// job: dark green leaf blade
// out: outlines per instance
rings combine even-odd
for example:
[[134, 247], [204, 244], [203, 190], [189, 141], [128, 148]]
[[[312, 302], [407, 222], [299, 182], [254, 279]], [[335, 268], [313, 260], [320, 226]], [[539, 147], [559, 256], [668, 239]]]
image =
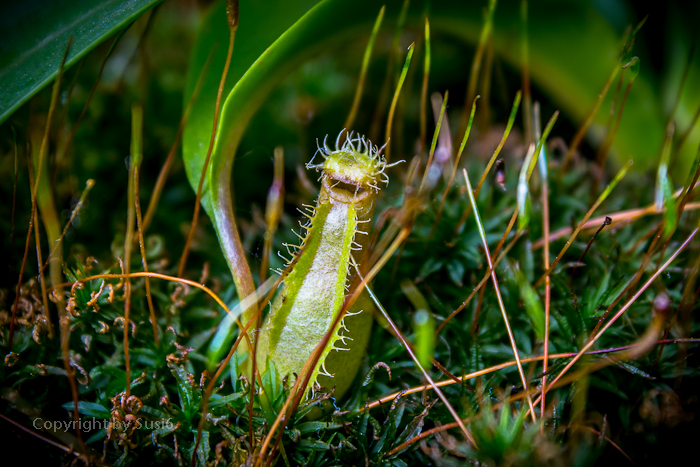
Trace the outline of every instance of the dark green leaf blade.
[[99, 2], [88, 0], [76, 0], [69, 2], [58, 2], [50, 0], [35, 1], [4, 2], [0, 8], [0, 28], [3, 32], [3, 39], [0, 43], [0, 123], [56, 76], [64, 52], [70, 37], [74, 38], [66, 63], [66, 68], [75, 63], [97, 45], [133, 21], [162, 0], [106, 0]]

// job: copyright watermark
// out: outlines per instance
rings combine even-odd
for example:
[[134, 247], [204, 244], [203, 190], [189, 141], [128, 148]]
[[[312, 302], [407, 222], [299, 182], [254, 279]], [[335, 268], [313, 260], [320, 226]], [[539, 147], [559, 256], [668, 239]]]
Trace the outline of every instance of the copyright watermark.
[[42, 429], [46, 431], [58, 431], [56, 430], [90, 432], [96, 430], [105, 430], [111, 426], [111, 429], [118, 431], [133, 429], [144, 429], [148, 430], [173, 429], [176, 425], [170, 420], [143, 420], [139, 419], [133, 420], [125, 420], [121, 421], [117, 420], [89, 418], [85, 418], [78, 421], [73, 420], [67, 421], [62, 421], [42, 420], [36, 419], [32, 422], [35, 429]]

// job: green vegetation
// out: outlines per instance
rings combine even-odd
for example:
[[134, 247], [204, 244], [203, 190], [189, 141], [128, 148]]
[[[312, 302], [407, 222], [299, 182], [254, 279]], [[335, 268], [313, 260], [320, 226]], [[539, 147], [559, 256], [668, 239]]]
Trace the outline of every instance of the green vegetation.
[[[219, 0], [208, 6], [169, 0], [149, 10], [157, 2], [105, 3], [99, 13], [78, 2], [60, 15], [37, 2], [11, 8], [2, 18], [37, 18], [37, 28], [13, 35], [0, 50], [0, 83], [4, 90], [0, 131], [0, 220], [4, 257], [0, 286], [0, 411], [3, 446], [13, 457], [50, 464], [75, 460], [108, 465], [458, 465], [563, 465], [672, 463], [690, 452], [697, 423], [698, 261], [700, 129], [698, 122], [700, 57], [684, 34], [693, 15], [669, 6], [660, 18], [625, 3], [570, 1], [565, 15], [549, 2], [443, 2], [346, 0], [241, 2], [239, 12]], [[391, 182], [373, 199], [374, 219], [361, 257], [342, 244], [350, 285], [338, 316], [361, 309], [375, 317], [357, 378], [335, 375], [351, 387], [342, 395], [325, 386], [307, 394], [324, 342], [294, 377], [275, 357], [317, 345], [297, 332], [298, 346], [281, 342], [267, 360], [251, 366], [249, 356], [288, 264], [276, 253], [298, 243], [300, 207], [317, 204], [317, 173], [303, 169], [327, 134], [331, 140], [345, 127], [367, 136], [386, 154]], [[671, 54], [659, 53], [655, 34], [660, 31]], [[101, 27], [84, 32], [98, 14]]]

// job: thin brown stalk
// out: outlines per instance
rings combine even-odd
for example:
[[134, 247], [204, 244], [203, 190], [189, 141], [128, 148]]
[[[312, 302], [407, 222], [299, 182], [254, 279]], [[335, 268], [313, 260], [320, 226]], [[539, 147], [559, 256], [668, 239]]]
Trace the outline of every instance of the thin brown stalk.
[[130, 25], [128, 25], [119, 31], [110, 46], [102, 62], [98, 72], [97, 77], [89, 93], [80, 115], [72, 127], [68, 137], [64, 146], [64, 149], [61, 157], [57, 157], [52, 178], [54, 184], [57, 179], [58, 175], [67, 155], [77, 129], [86, 114], [94, 94], [97, 88], [107, 62], [113, 51], [116, 45], [120, 40]]
[[10, 424], [26, 433], [39, 439], [40, 440], [45, 442], [50, 445], [62, 450], [67, 454], [71, 454], [76, 456], [80, 456], [80, 453], [76, 452], [71, 448], [55, 441], [39, 433], [24, 426], [1, 413], [0, 412], [0, 417]]
[[[29, 164], [30, 183], [34, 186], [32, 193], [32, 211], [34, 218], [34, 227], [35, 231], [39, 273], [42, 287], [42, 293], [44, 304], [44, 313], [49, 331], [49, 336], [53, 339], [53, 331], [50, 320], [41, 252], [37, 206], [39, 191], [45, 171], [47, 179], [43, 182], [50, 191], [49, 169], [43, 164], [48, 151], [50, 127], [60, 91], [66, 59], [74, 38], [71, 36], [66, 47], [53, 90], [46, 126], [40, 149], [35, 182], [31, 180], [33, 176], [31, 160]], [[76, 427], [76, 435], [81, 452], [86, 455], [88, 451], [82, 438], [82, 434], [80, 429], [79, 396], [76, 379], [70, 358], [70, 351], [69, 347], [70, 331], [69, 319], [63, 303], [63, 296], [61, 286], [53, 286], [57, 290], [60, 333], [61, 355], [71, 392], [73, 405], [73, 420]], [[46, 223], [47, 231], [55, 233], [50, 235], [54, 236], [58, 229], [58, 221], [52, 199], [51, 206], [47, 205], [47, 216], [52, 218], [51, 224]], [[61, 281], [60, 266], [55, 262], [51, 267], [50, 274], [54, 285]], [[48, 214], [48, 210], [53, 210], [52, 215]]]
[[[71, 286], [76, 283], [82, 283], [98, 279], [127, 279], [143, 277], [146, 278], [156, 278], [188, 285], [199, 289], [206, 293], [215, 300], [218, 305], [227, 313], [231, 313], [231, 311], [217, 294], [207, 287], [195, 281], [153, 272], [130, 272], [132, 273], [110, 274], [98, 274], [79, 279], [74, 282], [70, 282], [59, 284], [61, 287]], [[236, 320], [237, 325], [241, 328], [244, 327]], [[59, 287], [54, 285], [54, 288]]]
[[[134, 172], [134, 202], [136, 214], [137, 228], [142, 264], [144, 272], [148, 272], [148, 267], [145, 248], [144, 236], [142, 227], [143, 223], [141, 212], [139, 193], [139, 168], [137, 165]], [[159, 347], [159, 338], [157, 321], [151, 293], [149, 278], [145, 278], [145, 286], [147, 301], [154, 337], [155, 346]]]
[[370, 126], [370, 135], [369, 140], [374, 141], [378, 141], [380, 136], [381, 126], [383, 114], [389, 94], [391, 89], [391, 85], [394, 80], [396, 60], [399, 50], [399, 45], [409, 6], [409, 0], [404, 0], [397, 22], [397, 25], [393, 36], [385, 75]]
[[617, 117], [613, 128], [609, 132], [604, 143], [599, 152], [596, 158], [601, 169], [600, 172], [600, 178], [604, 172], [604, 170], [608, 154], [620, 125], [622, 115], [624, 111], [626, 101], [634, 81], [635, 76], [634, 73], [628, 82], [622, 100], [621, 99], [620, 107], [617, 113]]
[[625, 453], [620, 447], [607, 436], [598, 431], [591, 427], [582, 425], [572, 425], [571, 428], [582, 429], [589, 431], [597, 435], [602, 437], [631, 463], [636, 466], [636, 463], [632, 460], [630, 456]]
[[[650, 205], [643, 208], [637, 208], [604, 215], [589, 220], [582, 226], [582, 230], [597, 229], [607, 216], [612, 219], [611, 228], [616, 228], [620, 224], [624, 222], [633, 221], [649, 215], [662, 214], [665, 212], [665, 207], [658, 209], [654, 205]], [[573, 229], [570, 227], [564, 227], [555, 231], [550, 234], [550, 241], [555, 241], [570, 235]], [[687, 203], [685, 210], [690, 211], [700, 209], [700, 203]], [[544, 245], [544, 237], [533, 243], [533, 250], [541, 249]]]
[[[548, 166], [548, 160], [545, 153], [540, 156], [545, 159], [539, 160], [542, 187], [541, 192], [542, 214], [542, 224], [544, 239], [543, 266], [546, 271], [550, 266], [550, 244], [549, 240], [550, 230], [549, 195]], [[551, 279], [548, 275], [545, 281], [545, 323], [543, 348], [544, 354], [542, 375], [542, 388], [546, 388], [547, 382], [547, 375], [549, 355], [549, 343], [551, 296]], [[534, 130], [536, 139], [541, 139], [540, 107], [539, 102], [535, 102], [533, 111], [534, 119]], [[543, 418], [546, 412], [546, 407], [545, 398], [542, 397], [540, 413]], [[541, 428], [543, 433], [544, 428], [544, 423]]]
[[227, 55], [218, 90], [214, 112], [214, 116], [210, 141], [206, 157], [202, 169], [199, 182], [193, 216], [188, 236], [180, 259], [178, 270], [178, 276], [182, 277], [184, 274], [190, 247], [198, 220], [201, 203], [202, 189], [209, 165], [216, 137], [218, 127], [222, 95], [231, 60], [235, 39], [236, 32], [238, 28], [238, 0], [227, 0], [227, 15], [229, 31], [230, 31]]
[[525, 136], [525, 143], [528, 144], [533, 141], [532, 101], [530, 87], [530, 74], [529, 51], [528, 22], [528, 4], [527, 0], [521, 0], [521, 19], [522, 23], [521, 42], [522, 66], [523, 109], [524, 128]]
[[12, 200], [11, 223], [11, 231], [9, 244], [10, 246], [7, 263], [8, 270], [11, 270], [13, 252], [15, 227], [16, 198], [18, 175], [18, 152], [16, 138], [16, 133], [14, 127], [11, 127], [13, 132], [14, 152], [14, 172], [13, 191]]
[[[470, 333], [472, 337], [477, 338], [480, 327], [479, 329], [479, 320], [481, 313], [486, 290], [486, 287], [482, 286], [479, 292], [472, 322], [470, 329]], [[490, 279], [490, 273], [489, 276]]]
[[[244, 301], [250, 301], [267, 293], [267, 297], [261, 302], [252, 318], [247, 322], [245, 326], [241, 327], [238, 335], [232, 347], [224, 360], [219, 365], [214, 375], [210, 380], [204, 392], [202, 403], [202, 415], [199, 421], [194, 453], [196, 453], [201, 440], [204, 425], [208, 411], [210, 397], [217, 381], [229, 363], [243, 338], [247, 336], [250, 328], [254, 323], [258, 322], [258, 318], [262, 316], [263, 309], [270, 300], [285, 276], [289, 273], [293, 266], [291, 263], [281, 275], [273, 281], [271, 278], [260, 286], [255, 293], [248, 296]], [[243, 304], [242, 302], [237, 306], [242, 309], [249, 309], [253, 304]], [[251, 453], [254, 447], [254, 442], [251, 438]], [[196, 465], [196, 457], [193, 456], [192, 465]], [[254, 381], [251, 379], [251, 386], [254, 390], [255, 386]], [[249, 414], [249, 419], [253, 418], [252, 410]]]
[[476, 95], [472, 104], [471, 111], [467, 127], [460, 145], [447, 186], [446, 186], [436, 215], [436, 219], [434, 222], [430, 236], [432, 236], [438, 225], [446, 198], [455, 178], [460, 160], [470, 133], [472, 126], [476, 108], [476, 103], [480, 96]]
[[391, 245], [384, 253], [380, 259], [360, 282], [350, 297], [346, 298], [344, 305], [330, 329], [311, 354], [301, 372], [297, 377], [290, 393], [264, 439], [260, 451], [260, 456], [255, 465], [262, 465], [271, 442], [281, 424], [286, 418], [288, 413], [293, 413], [304, 395], [314, 367], [323, 349], [327, 344], [333, 331], [343, 318], [347, 310], [353, 305], [367, 285], [372, 280], [398, 248], [401, 243], [410, 235], [410, 229], [404, 227], [398, 234]]
[[679, 139], [679, 141], [675, 148], [671, 158], [670, 159], [669, 168], [671, 170], [675, 167], [675, 163], [678, 159], [678, 155], [681, 149], [685, 144], [690, 136], [697, 123], [700, 119], [700, 104], [696, 111], [690, 124], [686, 130]]
[[504, 305], [488, 245], [478, 211], [476, 205], [475, 197], [473, 193], [466, 169], [463, 169], [467, 189], [474, 213], [487, 260], [499, 305], [517, 365], [530, 410], [530, 412], [533, 422], [537, 422], [532, 401], [528, 391], [528, 385], [520, 360], [519, 354]]
[[626, 68], [623, 67], [620, 74], [610, 107], [610, 110], [608, 114], [608, 118], [605, 127], [606, 133], [606, 137], [603, 144], [599, 148], [598, 152], [596, 156], [596, 160], [598, 160], [603, 149], [607, 144], [607, 142], [610, 137], [613, 120], [617, 106], [622, 87], [622, 85], [626, 71]]
[[361, 100], [367, 73], [375, 40], [382, 23], [385, 12], [385, 4], [380, 10], [374, 25], [370, 38], [365, 50], [360, 74], [356, 91], [350, 111], [343, 127], [349, 130], [351, 129], [354, 123]]
[[[52, 91], [51, 102], [49, 109], [45, 130], [40, 149], [37, 167], [37, 177], [32, 186], [32, 218], [37, 217], [37, 200], [40, 178], [48, 151], [49, 139], [51, 124], [57, 103], [62, 81], [64, 68], [68, 53], [71, 47], [74, 38], [71, 36], [65, 49], [54, 86]], [[40, 270], [44, 308], [43, 312], [48, 329], [49, 337], [53, 340], [54, 333], [49, 314], [47, 296], [46, 298], [43, 270]], [[35, 218], [34, 225], [36, 235], [37, 251], [39, 255], [38, 267], [41, 269], [42, 263], [40, 256], [40, 246], [38, 236], [38, 226]], [[13, 330], [12, 326], [16, 315], [16, 308], [18, 303], [16, 298], [15, 305], [13, 308], [13, 313], [9, 344], [11, 349], [12, 344]], [[17, 298], [20, 292], [22, 280], [22, 272], [18, 282], [17, 293]], [[29, 166], [31, 176], [32, 164], [30, 159]], [[25, 260], [29, 250], [25, 249]], [[31, 235], [31, 228], [27, 235]]]
[[618, 61], [605, 84], [592, 109], [575, 135], [565, 155], [561, 170], [561, 174], [566, 172], [571, 162], [573, 155], [578, 149], [588, 129], [599, 109], [605, 97], [606, 96], [615, 77], [621, 68], [621, 64]]
[[[550, 316], [551, 302], [551, 279], [548, 275], [545, 281], [545, 323], [543, 371], [542, 386], [544, 393], [546, 393], [549, 346]], [[542, 188], [543, 210], [543, 226], [545, 241], [545, 245], [543, 254], [544, 258], [544, 266], [545, 270], [549, 268], [550, 264], [549, 237], [549, 220], [548, 183], [545, 181]], [[545, 414], [545, 398], [543, 395], [541, 406], [541, 414]]]
[[274, 149], [274, 175], [272, 184], [268, 192], [265, 215], [266, 221], [266, 230], [264, 234], [264, 242], [263, 255], [260, 268], [259, 277], [260, 284], [266, 280], [269, 263], [269, 258], [272, 250], [275, 233], [278, 227], [282, 212], [284, 199], [284, 152], [283, 147], [279, 146]]
[[[494, 60], [495, 53], [493, 36], [490, 36], [487, 41], [484, 59], [484, 64], [481, 75], [481, 87], [478, 95], [481, 95], [483, 99], [483, 111], [481, 112], [479, 120], [482, 128], [488, 128], [491, 123], [491, 95], [493, 84]], [[501, 89], [502, 93], [507, 94], [507, 91]]]
[[[392, 455], [402, 450], [416, 442], [440, 432], [455, 428], [459, 425], [455, 422], [443, 425], [427, 430], [403, 443], [390, 451], [386, 456]], [[430, 386], [426, 385], [405, 390], [386, 396], [367, 405], [359, 411], [367, 410], [392, 401], [397, 397], [420, 392], [430, 389]], [[460, 377], [461, 380], [466, 380], [487, 374], [498, 370], [516, 365], [516, 361], [511, 361], [499, 365]], [[621, 347], [587, 352], [586, 355], [597, 354], [605, 354], [627, 350], [634, 349], [635, 344]], [[691, 342], [695, 343], [700, 342], [700, 339], [673, 339], [664, 341], [658, 341], [656, 345], [662, 344]], [[573, 381], [573, 378], [567, 377], [560, 380], [555, 384], [550, 385], [550, 389], [555, 389], [566, 385]], [[567, 354], [554, 354], [549, 356], [549, 359], [570, 358], [578, 354], [574, 353], [569, 353]], [[522, 358], [524, 359], [520, 360], [525, 363], [533, 361], [543, 360], [544, 356]], [[525, 393], [521, 392], [510, 396], [510, 402], [524, 398]], [[446, 380], [435, 383], [440, 387], [453, 384], [452, 380]], [[501, 406], [501, 402], [492, 406], [492, 409], [496, 409]], [[464, 423], [469, 423], [474, 417], [463, 420]], [[536, 401], [539, 403], [540, 399]]]
[[26, 238], [23, 258], [20, 269], [19, 277], [16, 289], [15, 299], [13, 305], [8, 341], [9, 342], [8, 347], [10, 351], [12, 349], [15, 325], [15, 321], [21, 292], [21, 288], [24, 271], [27, 260], [32, 237], [34, 220], [36, 211], [36, 206], [34, 206], [31, 213], [29, 222], [28, 231]]
[[480, 34], [476, 50], [471, 65], [464, 107], [458, 133], [456, 134], [463, 134], [466, 128], [469, 105], [473, 100], [476, 95], [476, 91], [485, 49], [487, 42], [491, 35], [493, 28], [493, 18], [497, 3], [497, 0], [489, 0], [487, 9], [485, 14], [484, 21]]
[[[435, 383], [428, 373], [423, 367], [414, 352], [412, 348], [372, 291], [370, 287], [366, 287], [366, 289], [372, 299], [381, 312], [384, 318], [389, 324], [394, 334], [399, 340], [411, 358], [422, 373], [424, 378], [442, 401], [458, 425], [462, 432], [472, 445], [476, 446], [476, 443], [457, 413], [443, 393]], [[361, 279], [362, 277], [359, 268], [353, 258], [352, 260], [356, 271]]]
[[[446, 91], [442, 100], [440, 111], [436, 125], [427, 163], [424, 172], [419, 188], [419, 193], [423, 192], [424, 187], [431, 167], [440, 131], [445, 114], [449, 95], [449, 91]], [[439, 97], [438, 93], [433, 94], [432, 98]]]
[[[39, 270], [39, 274], [43, 309], [43, 313], [50, 331], [52, 330], [49, 314], [47, 289], [45, 281], [46, 277], [41, 267], [42, 265], [42, 258], [41, 239], [39, 225], [39, 218], [38, 211], [36, 208], [32, 211], [34, 219], [33, 223], [35, 243], [37, 258], [37, 265]], [[35, 177], [32, 166], [32, 161], [28, 162], [30, 185], [34, 185]], [[35, 192], [32, 193], [32, 203], [35, 207], [37, 202], [36, 198], [38, 194]], [[50, 332], [50, 337], [53, 338], [53, 336]]]
[[[450, 321], [466, 307], [487, 282], [490, 277], [491, 270], [488, 268], [481, 280], [462, 304], [443, 320], [441, 324], [437, 328], [434, 335], [437, 337], [441, 331], [447, 324]], [[497, 258], [494, 263], [494, 267], [497, 267], [506, 256], [515, 244], [520, 239], [520, 233], [516, 233], [515, 237], [511, 241]], [[495, 249], [494, 254], [497, 254]], [[504, 239], [506, 235], [501, 238]]]
[[[590, 249], [597, 236], [598, 236], [605, 227], [610, 225], [612, 221], [609, 217], [607, 217], [603, 222], [598, 229], [589, 240], [586, 245], [586, 246], [576, 261], [576, 264], [572, 268], [572, 270], [569, 285], [571, 287], [574, 278], [578, 267], [583, 264], [583, 260], [585, 256]], [[549, 268], [546, 266], [545, 270]]]
[[[515, 120], [515, 117], [519, 108], [522, 94], [520, 89], [516, 94], [508, 121], [501, 140], [495, 150], [484, 170], [474, 193], [475, 199], [479, 194], [481, 189], [493, 165], [497, 159], [509, 135]], [[454, 229], [455, 235], [466, 221], [471, 211], [471, 205], [468, 205], [459, 220]]]
[[[460, 384], [465, 381], [492, 373], [510, 367], [517, 365], [517, 361], [513, 360], [461, 376], [456, 377], [457, 381], [450, 379], [439, 381], [435, 383], [438, 387], [448, 386], [452, 384]], [[369, 403], [357, 412], [370, 410], [381, 405], [392, 402], [398, 397], [404, 397], [415, 393], [419, 393], [431, 389], [432, 385], [421, 385], [389, 394]], [[640, 344], [634, 343], [628, 345], [612, 348], [603, 349], [592, 351], [587, 351], [586, 355], [603, 355], [632, 349]], [[681, 338], [677, 339], [670, 339], [660, 340], [654, 343], [654, 345], [661, 345], [683, 343], [699, 343], [700, 339], [694, 338]], [[579, 353], [575, 352], [563, 353], [551, 354], [547, 358], [554, 360], [574, 357]], [[521, 359], [521, 363], [528, 363], [542, 361], [546, 360], [544, 355], [525, 357]]]
[[393, 121], [398, 101], [411, 61], [415, 46], [413, 42], [408, 49], [407, 57], [400, 75], [392, 100], [389, 111], [385, 132], [386, 146], [385, 151], [385, 155], [387, 162], [391, 162], [391, 138]]
[[[127, 275], [131, 272], [131, 255], [134, 235], [135, 217], [135, 200], [136, 168], [140, 162], [142, 155], [143, 115], [143, 108], [137, 104], [132, 104], [132, 125], [131, 148], [127, 194], [127, 216], [123, 259], [124, 271]], [[131, 306], [131, 277], [127, 276], [124, 283], [124, 317], [123, 342], [125, 363], [126, 385], [125, 392], [127, 399], [130, 395], [131, 377], [129, 345], [130, 312]]]
[[86, 182], [86, 186], [78, 202], [73, 209], [69, 218], [56, 244], [48, 256], [41, 269], [45, 269], [51, 260], [55, 252], [58, 250], [59, 246], [79, 212], [81, 210], [90, 191], [96, 182], [92, 179], [88, 179]]
[[192, 108], [199, 95], [204, 78], [211, 64], [216, 47], [216, 44], [212, 49], [201, 71], [191, 97], [181, 119], [175, 140], [161, 169], [155, 184], [144, 219], [142, 230], [146, 232], [152, 221], [158, 206], [158, 204], [176, 154], [178, 147]]
[[620, 171], [615, 178], [601, 194], [593, 205], [581, 220], [552, 264], [536, 282], [533, 287], [537, 288], [544, 280], [553, 270], [560, 261], [592, 214], [608, 196], [619, 182], [626, 174], [632, 165], [632, 161], [629, 161]]
[[685, 248], [695, 236], [700, 229], [696, 227], [682, 244], [671, 256], [648, 280], [632, 297], [602, 328], [593, 338], [589, 340], [573, 359], [563, 368], [551, 384], [553, 385], [562, 378], [562, 377], [578, 360], [582, 355], [592, 347], [595, 343], [612, 325], [620, 317], [624, 314], [627, 310], [655, 280], [675, 259]]

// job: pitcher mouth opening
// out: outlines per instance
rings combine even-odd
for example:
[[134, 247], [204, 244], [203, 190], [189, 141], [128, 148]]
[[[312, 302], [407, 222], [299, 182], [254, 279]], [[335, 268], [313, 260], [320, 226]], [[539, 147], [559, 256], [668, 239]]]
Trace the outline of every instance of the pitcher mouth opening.
[[336, 200], [343, 202], [359, 203], [369, 197], [372, 192], [372, 188], [361, 184], [355, 183], [351, 180], [344, 179], [328, 175], [323, 178], [323, 185], [330, 197]]

